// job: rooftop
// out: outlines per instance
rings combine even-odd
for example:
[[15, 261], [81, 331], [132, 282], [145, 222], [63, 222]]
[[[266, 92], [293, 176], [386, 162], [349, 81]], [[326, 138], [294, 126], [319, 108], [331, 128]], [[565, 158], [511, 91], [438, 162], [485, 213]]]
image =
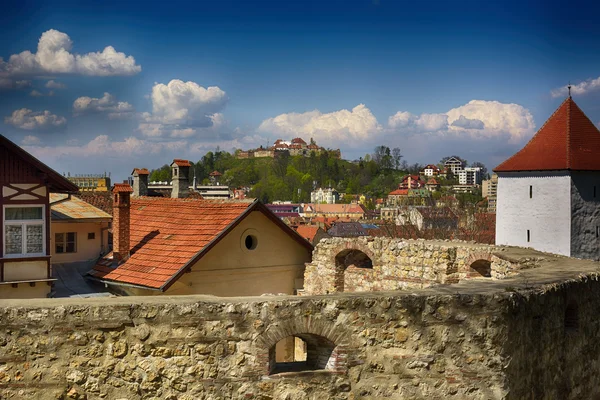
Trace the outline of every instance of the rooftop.
[[526, 145], [518, 152], [495, 168], [496, 172], [559, 170], [577, 170], [600, 171], [600, 132], [571, 98], [568, 97]]
[[113, 218], [111, 215], [76, 197], [63, 194], [50, 193], [51, 217], [52, 221], [65, 221], [65, 222], [73, 220], [104, 220], [109, 221]]

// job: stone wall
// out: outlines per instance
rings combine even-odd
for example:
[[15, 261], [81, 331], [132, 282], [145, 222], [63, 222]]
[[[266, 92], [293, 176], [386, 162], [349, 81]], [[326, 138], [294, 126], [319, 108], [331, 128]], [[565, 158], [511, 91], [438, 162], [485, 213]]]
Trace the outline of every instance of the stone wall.
[[[522, 265], [503, 256], [503, 248], [494, 246], [461, 242], [415, 240], [362, 237], [358, 238], [332, 238], [321, 241], [313, 252], [313, 260], [305, 268], [304, 294], [325, 294], [339, 292], [348, 292], [394, 290], [424, 288], [444, 284], [456, 283], [466, 279], [488, 277], [494, 279], [501, 279], [516, 273]], [[371, 263], [367, 266], [360, 258], [370, 258]], [[478, 264], [482, 264], [484, 269], [476, 268]]]
[[[293, 400], [318, 399], [541, 399], [585, 399], [600, 395], [596, 377], [600, 371], [600, 319], [600, 285], [595, 274], [589, 274], [557, 284], [531, 288], [529, 280], [506, 279], [514, 286], [498, 286], [498, 280], [473, 280], [446, 290], [427, 289], [409, 293], [340, 294], [327, 296], [243, 298], [227, 299], [196, 296], [144, 298], [80, 299], [9, 301], [0, 302], [0, 398], [5, 399], [269, 399]], [[275, 362], [275, 343], [294, 335], [307, 341], [311, 371], [277, 373], [281, 365]]]

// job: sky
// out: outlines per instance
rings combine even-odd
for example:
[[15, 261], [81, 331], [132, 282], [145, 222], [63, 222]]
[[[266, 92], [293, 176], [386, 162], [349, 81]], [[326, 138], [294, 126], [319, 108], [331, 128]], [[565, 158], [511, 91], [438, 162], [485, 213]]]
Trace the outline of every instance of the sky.
[[380, 145], [399, 147], [408, 163], [437, 163], [443, 156], [458, 155], [471, 162], [483, 162], [491, 169], [520, 149], [534, 134], [567, 96], [566, 84], [571, 83], [573, 99], [596, 125], [600, 127], [600, 26], [596, 21], [600, 5], [593, 2], [511, 1], [448, 1], [334, 0], [147, 2], [78, 1], [42, 2], [8, 0], [0, 16], [0, 132], [62, 174], [111, 173], [115, 182], [126, 178], [133, 168], [157, 168], [179, 157], [197, 162], [207, 151], [245, 149], [271, 144], [277, 139], [312, 138], [321, 146], [341, 149], [343, 159], [357, 159]]

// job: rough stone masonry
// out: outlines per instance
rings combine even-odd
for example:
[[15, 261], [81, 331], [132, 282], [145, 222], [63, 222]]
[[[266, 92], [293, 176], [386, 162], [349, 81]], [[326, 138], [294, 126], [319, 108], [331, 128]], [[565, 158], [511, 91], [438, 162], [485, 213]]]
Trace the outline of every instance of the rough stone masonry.
[[[442, 285], [391, 292], [343, 293], [317, 296], [278, 296], [245, 298], [221, 298], [202, 296], [154, 297], [126, 297], [103, 299], [7, 300], [0, 302], [0, 398], [5, 399], [299, 399], [591, 399], [600, 397], [598, 378], [600, 370], [600, 288], [598, 263], [544, 254], [524, 249], [505, 248], [499, 251], [513, 264], [534, 266], [502, 279], [478, 278]], [[283, 372], [286, 366], [275, 362], [275, 344], [288, 336], [299, 336], [307, 342], [307, 360], [302, 371]]]

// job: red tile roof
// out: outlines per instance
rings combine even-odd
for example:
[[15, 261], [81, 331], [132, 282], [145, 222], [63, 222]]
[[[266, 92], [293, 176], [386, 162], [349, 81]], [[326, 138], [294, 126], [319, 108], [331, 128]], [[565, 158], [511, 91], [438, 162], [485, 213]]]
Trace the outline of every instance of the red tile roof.
[[313, 240], [319, 228], [318, 226], [304, 225], [299, 225], [296, 230], [298, 234], [307, 240], [312, 243]]
[[115, 193], [133, 193], [133, 189], [132, 188], [129, 184], [125, 183], [115, 183], [112, 192]]
[[188, 160], [180, 159], [175, 159], [174, 158], [173, 163], [180, 167], [191, 167], [191, 165], [189, 161]]
[[409, 191], [409, 189], [397, 189], [389, 193], [389, 195], [402, 195], [407, 196]]
[[132, 175], [136, 173], [139, 175], [149, 175], [149, 173], [148, 169], [144, 168], [136, 168], [132, 171]]
[[222, 176], [223, 174], [216, 170], [212, 172], [208, 175], [211, 176]]
[[229, 229], [233, 229], [250, 211], [261, 211], [311, 252], [313, 247], [282, 222], [259, 202], [230, 202], [152, 197], [132, 198], [130, 209], [130, 257], [116, 268], [108, 268], [109, 260], [102, 259], [90, 274], [105, 281], [112, 281], [165, 290], [188, 268], [195, 264]]
[[518, 152], [495, 168], [495, 172], [557, 170], [591, 170], [596, 171], [600, 170], [600, 132], [569, 96], [560, 106], [528, 143]]

